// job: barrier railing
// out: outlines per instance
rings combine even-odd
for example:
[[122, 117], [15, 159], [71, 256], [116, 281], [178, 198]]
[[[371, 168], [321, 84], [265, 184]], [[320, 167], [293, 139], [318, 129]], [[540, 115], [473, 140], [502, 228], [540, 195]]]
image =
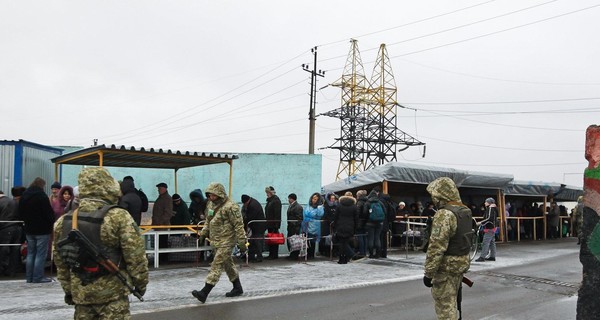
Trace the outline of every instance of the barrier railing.
[[[301, 223], [300, 230], [301, 231], [299, 235], [301, 236], [304, 242], [305, 249], [308, 250], [310, 240], [319, 240], [324, 237], [321, 236], [312, 238], [313, 237], [307, 237], [307, 226], [309, 222], [321, 223], [329, 220], [312, 220], [308, 221], [302, 220], [286, 220], [287, 223], [292, 222]], [[264, 235], [256, 237], [254, 235], [249, 237], [250, 228], [251, 224], [256, 223], [262, 223], [266, 224], [269, 222], [284, 222], [281, 220], [272, 220], [262, 219], [260, 220], [253, 220], [248, 222], [247, 239], [250, 240], [255, 240], [266, 239], [266, 236]], [[291, 235], [284, 235], [284, 244], [286, 244], [287, 238]], [[307, 251], [303, 258], [306, 263], [308, 257]], [[248, 255], [246, 255], [246, 265], [248, 265]], [[284, 233], [280, 232], [282, 234]]]
[[[22, 226], [24, 225], [24, 221], [0, 221], [0, 230], [1, 230], [6, 227], [9, 227], [4, 225], [8, 224], [14, 224]], [[14, 243], [9, 244], [0, 244], [0, 247], [20, 246], [23, 244], [21, 243]]]
[[511, 220], [515, 220], [517, 221], [516, 228], [517, 241], [520, 241], [521, 237], [521, 231], [520, 233], [522, 220], [527, 221], [531, 220], [533, 221], [533, 225], [532, 230], [533, 240], [538, 240], [537, 233], [537, 221], [539, 220], [543, 220], [544, 225], [543, 232], [543, 238], [546, 239], [546, 224], [545, 217], [506, 217], [507, 222]]
[[[166, 248], [159, 248], [159, 236], [180, 235], [189, 236], [193, 235], [197, 236], [204, 225], [204, 220], [195, 225], [144, 225], [139, 227], [142, 229], [142, 234], [145, 238], [146, 248], [146, 254], [153, 254], [154, 264], [154, 268], [159, 268], [159, 254], [164, 253], [198, 252], [208, 251], [213, 250], [211, 246], [205, 244], [201, 244], [196, 241], [196, 247]], [[149, 237], [153, 237], [151, 241], [147, 241]], [[151, 248], [148, 248], [148, 243], [150, 243]]]

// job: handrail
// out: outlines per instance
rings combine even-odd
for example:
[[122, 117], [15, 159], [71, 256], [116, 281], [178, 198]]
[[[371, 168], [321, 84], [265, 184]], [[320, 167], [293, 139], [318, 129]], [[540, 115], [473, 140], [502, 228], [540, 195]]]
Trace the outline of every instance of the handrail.
[[146, 249], [146, 253], [154, 253], [154, 268], [159, 268], [159, 253], [188, 252], [194, 252], [209, 251], [213, 248], [205, 244], [201, 245], [196, 240], [196, 247], [180, 248], [159, 248], [159, 235], [175, 235], [179, 234], [186, 235], [184, 234], [191, 235], [192, 234], [199, 235], [200, 230], [204, 227], [204, 221], [200, 221], [197, 225], [165, 225], [155, 226], [149, 225], [139, 226], [142, 230], [142, 236], [152, 236], [154, 239], [152, 250]]
[[[19, 221], [0, 221], [0, 224], [12, 224], [19, 225], [19, 223], [22, 227], [24, 225], [24, 221], [23, 221], [17, 220]], [[13, 243], [9, 244], [0, 244], [0, 247], [20, 246], [23, 244], [21, 243], [16, 243], [12, 244]], [[2, 229], [1, 227], [0, 230]]]

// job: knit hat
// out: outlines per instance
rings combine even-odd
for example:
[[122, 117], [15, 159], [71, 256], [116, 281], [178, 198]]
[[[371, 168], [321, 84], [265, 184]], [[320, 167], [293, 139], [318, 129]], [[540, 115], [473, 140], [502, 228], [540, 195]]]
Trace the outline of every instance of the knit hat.
[[292, 193], [288, 195], [288, 196], [289, 199], [293, 199], [295, 202], [297, 199], [297, 195], [294, 193]]
[[55, 182], [51, 185], [51, 189], [61, 189], [62, 186], [61, 185], [59, 182]]
[[181, 196], [178, 194], [176, 193], [172, 195], [172, 200], [174, 201], [181, 200]]
[[399, 205], [404, 206], [406, 206], [405, 202], [400, 202]]
[[265, 189], [265, 192], [268, 192], [272, 194], [276, 194], [276, 192], [274, 188], [275, 187], [269, 186], [268, 185]]
[[249, 196], [245, 194], [244, 193], [241, 197], [241, 199], [242, 203], [246, 203], [249, 199], [250, 201], [250, 196]]
[[494, 199], [490, 197], [491, 198], [487, 198], [485, 201], [486, 203], [491, 204], [495, 204], [495, 200]]
[[134, 181], [134, 178], [131, 176], [125, 176], [123, 179], [123, 181], [128, 180]]

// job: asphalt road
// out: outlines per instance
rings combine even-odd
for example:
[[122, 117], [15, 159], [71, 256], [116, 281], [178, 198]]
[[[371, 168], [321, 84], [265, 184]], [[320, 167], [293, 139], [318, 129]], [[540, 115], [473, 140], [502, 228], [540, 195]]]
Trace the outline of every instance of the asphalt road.
[[[429, 288], [424, 287], [421, 279], [376, 285], [368, 285], [346, 289], [326, 288], [320, 291], [300, 292], [296, 294], [264, 297], [254, 296], [243, 299], [236, 299], [221, 303], [208, 303], [178, 309], [133, 315], [133, 319], [254, 319], [258, 320], [273, 319], [342, 319], [346, 320], [361, 319], [377, 320], [382, 319], [436, 319]], [[565, 252], [564, 250], [548, 257], [525, 262], [516, 266], [493, 268], [471, 272], [467, 275], [476, 282], [473, 288], [463, 287], [463, 319], [575, 319], [577, 294], [578, 287], [581, 280], [581, 267], [576, 250]], [[504, 254], [514, 254], [525, 255], [543, 250], [552, 250], [552, 245], [539, 243], [525, 246], [513, 245], [502, 248]], [[411, 263], [381, 260], [386, 264], [396, 264], [400, 268]], [[575, 246], [574, 242], [569, 241], [555, 244], [561, 247]], [[364, 274], [366, 280], [370, 275]]]

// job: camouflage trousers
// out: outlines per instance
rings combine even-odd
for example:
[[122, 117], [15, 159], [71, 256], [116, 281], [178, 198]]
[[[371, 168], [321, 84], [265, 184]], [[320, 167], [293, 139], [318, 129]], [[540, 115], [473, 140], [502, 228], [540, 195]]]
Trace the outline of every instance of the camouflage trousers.
[[454, 274], [438, 273], [433, 278], [432, 282], [433, 286], [431, 290], [433, 299], [434, 299], [436, 313], [439, 320], [458, 320], [457, 300], [457, 296], [462, 280], [463, 274]]
[[223, 271], [225, 271], [230, 281], [234, 282], [233, 281], [238, 278], [239, 275], [236, 267], [232, 257], [232, 252], [233, 248], [229, 247], [224, 248], [215, 248], [214, 251], [215, 256], [213, 261], [211, 265], [211, 269], [206, 279], [206, 283], [214, 285], [218, 282]]
[[129, 307], [129, 301], [127, 296], [123, 297], [123, 298], [103, 304], [75, 305], [74, 319], [77, 320], [127, 320], [131, 318]]

